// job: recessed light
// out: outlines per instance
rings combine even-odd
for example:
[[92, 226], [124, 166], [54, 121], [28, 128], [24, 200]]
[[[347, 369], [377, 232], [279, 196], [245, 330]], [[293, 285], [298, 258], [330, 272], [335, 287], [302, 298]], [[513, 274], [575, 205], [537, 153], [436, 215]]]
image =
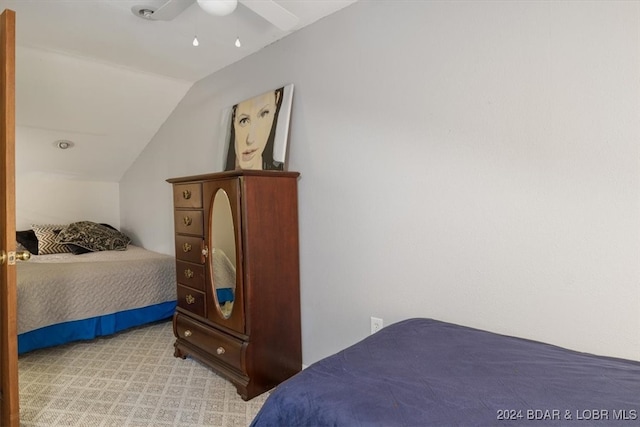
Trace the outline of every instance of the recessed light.
[[54, 142], [54, 146], [55, 146], [60, 149], [65, 150], [71, 148], [75, 145], [72, 141], [66, 140], [59, 140]]
[[155, 10], [149, 7], [143, 6], [133, 6], [131, 9], [134, 15], [144, 19], [151, 20], [152, 16], [155, 11]]

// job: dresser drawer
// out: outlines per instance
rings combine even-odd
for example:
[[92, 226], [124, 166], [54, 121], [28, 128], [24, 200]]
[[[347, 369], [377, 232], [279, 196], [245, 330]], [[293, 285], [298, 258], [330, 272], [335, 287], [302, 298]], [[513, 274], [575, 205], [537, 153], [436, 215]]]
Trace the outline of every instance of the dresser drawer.
[[203, 265], [189, 263], [182, 261], [177, 261], [176, 264], [177, 281], [181, 284], [198, 290], [205, 291], [205, 271]]
[[175, 318], [175, 329], [178, 337], [200, 348], [213, 356], [213, 358], [233, 367], [238, 370], [243, 371], [242, 364], [242, 348], [244, 342], [229, 336], [178, 313]]
[[175, 242], [175, 247], [176, 259], [201, 264], [203, 263], [202, 248], [202, 237], [192, 237], [177, 235]]
[[199, 183], [191, 183], [187, 184], [177, 184], [173, 186], [174, 206], [177, 208], [202, 208], [202, 185]]
[[181, 233], [201, 236], [203, 233], [203, 212], [195, 210], [175, 210], [174, 223], [176, 233]]
[[206, 312], [205, 293], [183, 286], [179, 285], [177, 287], [177, 299], [178, 297], [177, 305], [182, 308], [191, 312], [199, 316], [204, 317]]

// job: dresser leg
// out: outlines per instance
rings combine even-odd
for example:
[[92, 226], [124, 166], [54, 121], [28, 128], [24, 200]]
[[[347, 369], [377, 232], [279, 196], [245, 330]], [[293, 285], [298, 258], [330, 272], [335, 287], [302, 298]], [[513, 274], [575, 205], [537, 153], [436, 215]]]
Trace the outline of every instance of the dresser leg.
[[174, 344], [174, 357], [180, 358], [182, 359], [186, 359], [187, 355], [180, 350], [177, 345], [177, 344], [178, 343]]

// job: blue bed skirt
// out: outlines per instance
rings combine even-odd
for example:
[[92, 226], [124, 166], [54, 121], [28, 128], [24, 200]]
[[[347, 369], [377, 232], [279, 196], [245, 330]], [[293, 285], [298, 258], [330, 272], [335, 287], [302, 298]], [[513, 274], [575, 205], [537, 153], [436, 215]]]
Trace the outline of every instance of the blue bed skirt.
[[176, 307], [176, 301], [170, 301], [154, 305], [115, 313], [82, 320], [72, 321], [45, 327], [18, 335], [18, 353], [21, 354], [38, 349], [50, 347], [76, 341], [93, 339], [97, 337], [109, 335], [134, 327], [170, 318], [174, 314]]
[[218, 302], [219, 304], [223, 304], [227, 302], [235, 300], [234, 299], [234, 294], [231, 288], [217, 288], [216, 291]]

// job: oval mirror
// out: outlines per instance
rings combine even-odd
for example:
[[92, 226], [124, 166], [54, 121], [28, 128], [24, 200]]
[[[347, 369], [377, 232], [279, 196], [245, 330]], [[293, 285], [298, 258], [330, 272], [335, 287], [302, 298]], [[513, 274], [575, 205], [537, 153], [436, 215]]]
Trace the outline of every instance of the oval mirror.
[[231, 315], [235, 298], [236, 280], [236, 252], [235, 233], [230, 202], [227, 193], [222, 189], [217, 189], [211, 211], [210, 252], [209, 260], [213, 283], [214, 298], [224, 319], [228, 319]]

